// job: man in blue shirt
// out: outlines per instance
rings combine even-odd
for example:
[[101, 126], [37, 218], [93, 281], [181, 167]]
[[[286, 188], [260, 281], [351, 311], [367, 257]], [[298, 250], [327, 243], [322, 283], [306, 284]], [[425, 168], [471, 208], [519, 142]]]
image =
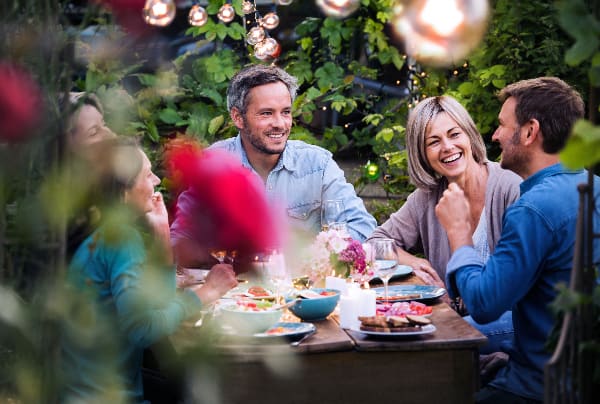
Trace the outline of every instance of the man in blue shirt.
[[[504, 213], [502, 234], [494, 253], [484, 265], [472, 245], [472, 224], [469, 219], [469, 207], [460, 188], [455, 184], [450, 184], [436, 208], [436, 214], [447, 232], [453, 254], [448, 264], [446, 279], [451, 297], [460, 295], [473, 318], [478, 322], [484, 323], [496, 320], [504, 311], [512, 309], [515, 337], [512, 346], [506, 348], [509, 358], [506, 366], [500, 369], [494, 379], [477, 394], [477, 403], [518, 403], [543, 401], [543, 369], [551, 354], [544, 346], [555, 322], [549, 305], [557, 296], [556, 285], [561, 282], [569, 284], [573, 259], [578, 203], [577, 185], [587, 181], [587, 173], [583, 170], [569, 171], [559, 163], [559, 152], [564, 146], [575, 121], [584, 116], [584, 104], [579, 94], [559, 78], [543, 77], [510, 84], [499, 93], [503, 104], [499, 117], [499, 126], [492, 138], [499, 143], [502, 149], [501, 165], [522, 176], [521, 197]], [[595, 249], [597, 262], [600, 248], [597, 244]], [[596, 193], [600, 188], [600, 184], [596, 176]]]
[[[297, 80], [276, 66], [254, 65], [240, 71], [233, 77], [228, 90], [227, 99], [230, 115], [239, 132], [239, 136], [216, 143], [210, 147], [224, 149], [238, 156], [242, 164], [261, 178], [269, 199], [281, 214], [286, 216], [291, 228], [309, 234], [317, 234], [321, 229], [321, 203], [329, 199], [342, 199], [345, 210], [340, 214], [339, 221], [346, 221], [350, 236], [363, 242], [376, 226], [376, 221], [366, 210], [363, 202], [356, 194], [353, 186], [346, 181], [343, 172], [332, 158], [331, 153], [325, 149], [296, 140], [288, 140], [292, 123], [292, 105], [297, 89]], [[186, 191], [178, 198], [176, 218], [170, 230], [179, 264], [188, 265], [200, 251], [193, 244], [192, 237], [183, 224], [185, 218], [193, 214], [195, 196]]]

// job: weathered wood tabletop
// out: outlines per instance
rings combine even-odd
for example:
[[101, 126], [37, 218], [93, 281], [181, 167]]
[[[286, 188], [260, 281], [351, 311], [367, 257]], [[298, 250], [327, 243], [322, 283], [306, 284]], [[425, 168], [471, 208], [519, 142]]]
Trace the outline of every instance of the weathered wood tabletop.
[[[211, 340], [216, 353], [222, 359], [218, 378], [220, 396], [223, 403], [337, 403], [361, 403], [365, 402], [390, 403], [421, 403], [425, 402], [470, 403], [478, 387], [478, 347], [486, 342], [486, 338], [466, 322], [446, 304], [438, 301], [433, 303], [432, 322], [437, 330], [430, 334], [395, 339], [371, 337], [355, 331], [341, 329], [334, 314], [324, 321], [314, 322], [318, 332], [294, 348], [286, 340], [257, 340], [215, 336]], [[420, 283], [419, 279], [412, 275], [404, 279], [399, 283]], [[183, 342], [174, 340], [179, 353], [186, 350]]]

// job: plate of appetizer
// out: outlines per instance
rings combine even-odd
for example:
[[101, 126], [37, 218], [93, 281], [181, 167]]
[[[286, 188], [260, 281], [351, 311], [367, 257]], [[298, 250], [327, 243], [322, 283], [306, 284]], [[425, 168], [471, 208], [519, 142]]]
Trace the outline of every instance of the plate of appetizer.
[[243, 287], [237, 287], [231, 290], [223, 296], [226, 298], [235, 299], [240, 298], [247, 298], [259, 300], [272, 300], [276, 298], [276, 295], [272, 291], [261, 286], [255, 286]]
[[350, 330], [361, 333], [365, 335], [383, 337], [398, 337], [417, 336], [426, 334], [430, 334], [436, 331], [436, 327], [432, 323], [430, 319], [426, 317], [408, 314], [404, 316], [386, 316], [382, 315], [368, 316], [363, 316], [359, 317], [360, 323], [359, 327]]

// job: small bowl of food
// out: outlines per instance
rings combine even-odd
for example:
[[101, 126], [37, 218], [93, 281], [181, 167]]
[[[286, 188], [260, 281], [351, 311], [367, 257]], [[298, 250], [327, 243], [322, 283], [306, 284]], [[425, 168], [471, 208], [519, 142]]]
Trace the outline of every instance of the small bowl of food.
[[238, 300], [237, 302], [221, 307], [220, 310], [221, 318], [224, 325], [230, 327], [237, 335], [251, 335], [264, 332], [279, 321], [283, 311], [281, 307], [269, 301]]
[[340, 299], [340, 290], [323, 288], [314, 288], [305, 291], [301, 291], [290, 294], [286, 298], [286, 302], [291, 302], [296, 300], [296, 303], [290, 306], [289, 310], [303, 321], [318, 321], [326, 319], [334, 310]]

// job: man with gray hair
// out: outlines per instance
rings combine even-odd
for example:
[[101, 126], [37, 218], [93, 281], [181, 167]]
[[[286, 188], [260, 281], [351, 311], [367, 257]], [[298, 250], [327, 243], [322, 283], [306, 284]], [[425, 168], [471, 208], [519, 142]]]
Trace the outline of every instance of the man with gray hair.
[[[258, 175], [263, 181], [268, 198], [276, 206], [284, 206], [289, 225], [294, 229], [316, 235], [321, 229], [321, 205], [324, 200], [338, 199], [343, 201], [344, 211], [340, 214], [339, 221], [346, 221], [350, 236], [363, 242], [376, 226], [376, 221], [366, 210], [363, 202], [356, 194], [353, 186], [346, 181], [343, 172], [332, 158], [332, 154], [325, 149], [296, 140], [288, 140], [292, 124], [292, 106], [298, 86], [296, 79], [276, 66], [252, 65], [240, 71], [232, 78], [227, 95], [228, 108], [233, 122], [239, 130], [238, 136], [215, 143], [210, 148], [223, 149], [239, 157], [241, 164]], [[193, 195], [186, 191], [178, 198], [176, 218], [170, 230], [179, 264], [183, 266], [194, 264], [198, 249], [189, 243], [191, 238], [182, 225], [193, 210]]]

